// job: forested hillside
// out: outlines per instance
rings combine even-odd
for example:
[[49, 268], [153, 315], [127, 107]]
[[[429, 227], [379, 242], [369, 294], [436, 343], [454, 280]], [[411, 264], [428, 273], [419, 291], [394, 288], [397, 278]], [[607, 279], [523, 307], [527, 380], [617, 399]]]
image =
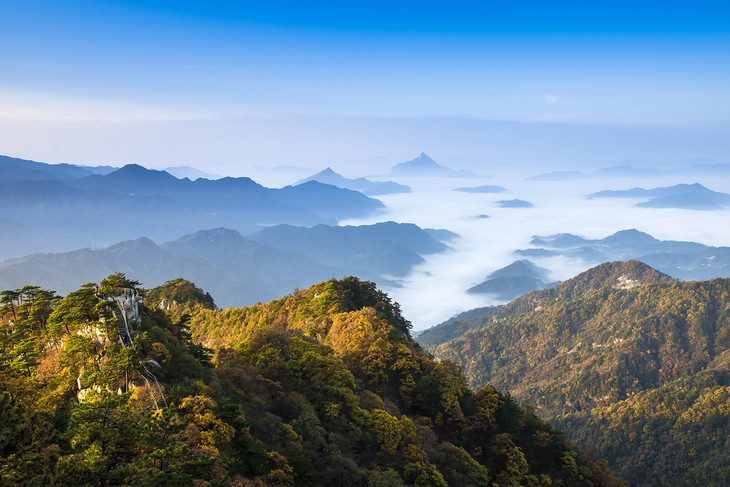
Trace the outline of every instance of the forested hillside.
[[[112, 275], [97, 286], [89, 284], [63, 298], [35, 286], [2, 293], [2, 329], [0, 347], [0, 485], [194, 485], [198, 486], [329, 485], [395, 486], [400, 485], [622, 485], [605, 467], [572, 446], [543, 421], [488, 385], [473, 393], [454, 364], [434, 361], [409, 337], [409, 324], [389, 298], [370, 283], [351, 278], [325, 282], [265, 305], [219, 311], [208, 294], [181, 278], [146, 292], [122, 275]], [[165, 395], [157, 396], [150, 384], [152, 369]], [[120, 321], [122, 305], [135, 311], [134, 317]]]
[[464, 314], [462, 318], [450, 320], [421, 333], [418, 338], [419, 343], [428, 347], [436, 346], [458, 337], [470, 330], [479, 328], [508, 316], [529, 312], [540, 306], [557, 300], [572, 299], [593, 292], [602, 287], [617, 288], [629, 288], [654, 283], [672, 283], [674, 279], [636, 260], [630, 260], [625, 262], [608, 262], [595, 267], [549, 289], [533, 291], [505, 305], [493, 307], [475, 316], [471, 312]]
[[[538, 414], [563, 428], [569, 437], [597, 448], [598, 455], [607, 459], [613, 470], [635, 485], [728, 485], [730, 481], [730, 450], [727, 443], [730, 436], [730, 374], [730, 280], [722, 279], [700, 282], [653, 283], [618, 290], [612, 277], [592, 292], [569, 292], [570, 281], [563, 284], [562, 295], [545, 300], [547, 291], [531, 293], [498, 312], [494, 310], [470, 321], [473, 330], [435, 348], [436, 358], [452, 360], [462, 366], [472, 388], [488, 384], [511, 393], [518, 402], [536, 406]], [[586, 282], [598, 283], [608, 275], [604, 265], [574, 280], [577, 291]], [[620, 264], [609, 265], [620, 270]]]

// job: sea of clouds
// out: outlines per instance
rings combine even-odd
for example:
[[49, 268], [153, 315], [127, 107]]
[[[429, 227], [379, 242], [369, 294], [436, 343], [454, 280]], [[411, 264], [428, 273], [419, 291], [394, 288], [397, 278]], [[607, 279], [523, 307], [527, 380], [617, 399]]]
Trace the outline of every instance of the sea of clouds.
[[[514, 254], [514, 250], [528, 248], [533, 235], [545, 236], [560, 233], [573, 233], [587, 238], [600, 239], [622, 230], [635, 228], [662, 240], [694, 241], [713, 246], [730, 246], [730, 208], [709, 211], [641, 208], [635, 205], [642, 199], [601, 198], [589, 199], [585, 195], [605, 189], [651, 188], [698, 182], [715, 191], [730, 192], [730, 177], [698, 177], [691, 180], [669, 174], [659, 177], [633, 179], [625, 178], [584, 178], [565, 181], [529, 181], [522, 175], [502, 174], [494, 177], [475, 179], [446, 179], [415, 178], [398, 181], [412, 186], [412, 193], [379, 197], [388, 206], [385, 212], [366, 219], [348, 220], [340, 224], [367, 224], [389, 220], [414, 223], [423, 228], [443, 228], [459, 234], [459, 238], [449, 243], [451, 250], [425, 257], [425, 262], [395, 285], [381, 284], [391, 297], [401, 305], [405, 317], [412, 321], [414, 331], [427, 329], [465, 310], [501, 303], [485, 295], [467, 294], [468, 288], [483, 281], [488, 274], [521, 258]], [[591, 266], [581, 260], [558, 257], [529, 260], [550, 270], [552, 280], [566, 280]], [[507, 191], [490, 194], [478, 194], [453, 191], [458, 187], [488, 185], [502, 186]], [[516, 198], [531, 202], [534, 208], [501, 208], [497, 202]]]

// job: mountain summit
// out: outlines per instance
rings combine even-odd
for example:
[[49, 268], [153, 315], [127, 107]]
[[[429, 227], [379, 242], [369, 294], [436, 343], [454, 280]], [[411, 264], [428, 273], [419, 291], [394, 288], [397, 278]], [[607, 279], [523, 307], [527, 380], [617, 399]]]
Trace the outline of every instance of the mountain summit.
[[336, 186], [340, 188], [358, 191], [370, 196], [401, 193], [407, 193], [411, 191], [410, 187], [396, 183], [392, 181], [372, 181], [365, 178], [349, 179], [344, 177], [328, 167], [328, 168], [317, 173], [296, 183], [298, 185], [312, 181], [316, 181], [325, 184]]
[[419, 177], [462, 177], [469, 178], [477, 176], [470, 172], [461, 170], [457, 171], [438, 164], [426, 154], [422, 152], [419, 157], [409, 161], [394, 166], [391, 170], [391, 175], [396, 176]]
[[428, 347], [434, 347], [459, 337], [469, 331], [481, 328], [511, 315], [528, 313], [555, 301], [575, 299], [603, 288], [614, 289], [629, 289], [654, 284], [674, 284], [674, 279], [637, 260], [624, 261], [609, 262], [601, 264], [586, 271], [553, 287], [530, 292], [507, 304], [490, 309], [481, 315], [464, 320], [448, 321], [422, 332], [418, 337], [419, 344]]
[[492, 310], [470, 321], [470, 329], [433, 349], [435, 358], [459, 365], [474, 389], [485, 384], [510, 392], [519, 403], [534, 405], [540, 416], [553, 422], [573, 440], [581, 444], [594, 445], [601, 458], [631, 485], [655, 486], [730, 485], [727, 440], [730, 436], [730, 375], [728, 358], [730, 354], [730, 324], [728, 318], [730, 279], [690, 282], [674, 281], [636, 261], [598, 266], [550, 290], [533, 292], [503, 307]]

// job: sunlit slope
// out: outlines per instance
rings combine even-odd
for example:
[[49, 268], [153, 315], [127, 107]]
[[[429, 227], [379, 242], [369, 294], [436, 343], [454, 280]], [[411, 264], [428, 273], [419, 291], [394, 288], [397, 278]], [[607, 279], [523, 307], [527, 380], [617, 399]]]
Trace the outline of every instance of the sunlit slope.
[[[319, 424], [333, 435], [347, 434], [346, 446], [361, 452], [354, 459], [362, 468], [376, 461], [377, 468], [395, 470], [408, 484], [423, 476], [424, 485], [488, 485], [492, 482], [522, 484], [603, 485], [617, 483], [600, 465], [571, 449], [547, 424], [519, 409], [512, 400], [488, 387], [474, 393], [468, 389], [462, 375], [449, 363], [436, 362], [409, 336], [410, 323], [402, 317], [397, 305], [371, 283], [349, 278], [324, 282], [270, 303], [239, 309], [215, 310], [196, 305], [197, 298], [187, 299], [185, 289], [196, 290], [184, 281], [173, 281], [152, 291], [150, 304], [167, 309], [173, 320], [188, 321], [194, 340], [218, 351], [218, 367], [242, 366], [294, 393], [312, 399]], [[307, 452], [313, 446], [304, 429], [302, 444]], [[380, 444], [374, 451], [371, 442]], [[301, 424], [301, 418], [289, 424]], [[362, 429], [375, 427], [375, 432]]]
[[630, 277], [616, 280], [608, 269], [621, 269], [622, 263], [592, 269], [552, 290], [531, 293], [501, 309], [470, 321], [481, 326], [433, 349], [437, 358], [452, 360], [460, 365], [473, 388], [490, 384], [499, 389], [509, 391], [519, 402], [536, 405], [538, 414], [561, 425], [571, 437], [597, 446], [599, 454], [609, 460], [609, 465], [631, 482], [642, 485], [693, 485], [697, 483], [725, 486], [730, 479], [726, 466], [730, 461], [725, 443], [729, 433], [730, 412], [727, 407], [728, 369], [730, 358], [730, 280], [722, 279], [700, 282], [667, 282], [663, 277], [644, 284]]
[[611, 262], [602, 264], [578, 275], [554, 287], [544, 290], [533, 291], [507, 304], [493, 308], [478, 316], [460, 320], [450, 320], [446, 323], [424, 331], [418, 336], [418, 340], [423, 346], [430, 347], [436, 346], [456, 338], [470, 330], [478, 329], [505, 317], [529, 312], [544, 304], [563, 299], [572, 299], [594, 291], [602, 287], [617, 288], [626, 288], [653, 283], [672, 283], [674, 279], [653, 269], [645, 264], [635, 260], [630, 260], [625, 262]]

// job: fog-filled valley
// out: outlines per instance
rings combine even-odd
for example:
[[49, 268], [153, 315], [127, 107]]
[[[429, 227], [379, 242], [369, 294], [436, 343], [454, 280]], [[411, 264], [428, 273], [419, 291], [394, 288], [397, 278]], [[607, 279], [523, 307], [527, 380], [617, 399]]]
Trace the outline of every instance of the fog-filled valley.
[[[373, 280], [398, 301], [418, 332], [466, 310], [502, 303], [527, 291], [565, 280], [597, 263], [643, 257], [662, 272], [686, 280], [729, 276], [730, 254], [725, 247], [730, 238], [725, 223], [730, 215], [730, 170], [727, 164], [688, 163], [684, 168], [663, 169], [617, 166], [586, 172], [572, 170], [534, 174], [522, 168], [484, 167], [485, 176], [450, 168], [425, 154], [393, 166], [391, 174], [357, 174], [350, 180], [328, 168], [279, 189], [263, 187], [250, 178], [178, 179], [171, 174], [134, 165], [116, 169], [67, 167], [6, 158], [3, 162], [5, 228], [1, 242], [5, 260], [0, 270], [0, 280], [8, 288], [48, 282], [64, 293], [119, 269], [149, 285], [163, 284], [170, 265], [183, 277], [204, 285], [221, 306], [241, 306], [272, 299], [330, 277], [354, 275]], [[470, 290], [501, 269], [521, 259], [543, 270], [540, 283], [519, 285], [511, 295]], [[369, 197], [349, 187], [358, 186], [379, 193]], [[189, 242], [200, 241], [194, 251]], [[683, 246], [672, 241], [694, 242]]]
[[[269, 391], [274, 379], [282, 398], [239, 403], [253, 429], [243, 444], [281, 452], [289, 481], [315, 485], [378, 485], [380, 475], [428, 485], [488, 485], [488, 478], [530, 484], [538, 478], [598, 485], [694, 483], [703, 478], [718, 486], [730, 478], [722, 439], [729, 433], [728, 319], [730, 174], [725, 163], [661, 172], [618, 167], [593, 172], [563, 171], [532, 175], [498, 168], [489, 176], [446, 167], [423, 153], [386, 173], [342, 176], [329, 167], [277, 189], [263, 186], [248, 178], [216, 177], [190, 167], [151, 170], [138, 165], [86, 168], [1, 157], [5, 228], [0, 243], [6, 258], [0, 264], [4, 326], [1, 374], [12, 392], [36, 383], [57, 387], [52, 411], [73, 408], [70, 426], [21, 426], [20, 433], [49, 427], [75, 439], [72, 447], [36, 440], [34, 458], [44, 458], [47, 466], [34, 471], [16, 451], [23, 440], [9, 440], [3, 477], [19, 484], [39, 478], [73, 485], [85, 478], [146, 482], [151, 474], [188, 483], [195, 479], [254, 478], [273, 486], [281, 475], [260, 453], [242, 452], [239, 440], [195, 440], [191, 428], [206, 430], [210, 423], [198, 419], [196, 401], [220, 415], [216, 428], [236, 428], [214, 401], [242, 401], [229, 395]], [[95, 403], [144, 425], [147, 411], [180, 410], [181, 417], [136, 441], [133, 455], [108, 455], [67, 472], [74, 459], [92, 455], [95, 443], [73, 428], [94, 424], [86, 406]], [[264, 423], [322, 424], [298, 409], [319, 411], [322, 418], [336, 418], [325, 441], [310, 433], [292, 437], [298, 452], [313, 442], [336, 444], [301, 457], [271, 438]], [[216, 461], [217, 471], [188, 467], [174, 475], [163, 463], [149, 469], [146, 458], [165, 450], [170, 462]], [[156, 446], [158, 434], [170, 435], [195, 458]], [[349, 398], [320, 403], [322, 387], [332, 387]], [[228, 374], [256, 376], [256, 382], [230, 388]], [[350, 457], [346, 466], [332, 471], [332, 449]], [[522, 469], [513, 471], [506, 451], [524, 452]], [[206, 376], [219, 391], [192, 396]], [[123, 366], [124, 380], [116, 368], [130, 353], [139, 360], [139, 367]], [[448, 450], [465, 447], [458, 469]], [[563, 453], [557, 465], [544, 463], [555, 448]], [[546, 421], [558, 425], [568, 438], [554, 437]], [[330, 374], [338, 368], [333, 387], [316, 378]], [[329, 468], [315, 475], [310, 461], [324, 462]], [[374, 438], [362, 432], [360, 423], [378, 428]], [[185, 436], [175, 436], [179, 422], [189, 423]], [[205, 456], [213, 445], [228, 457]], [[343, 429], [357, 434], [349, 443], [341, 439]], [[20, 412], [12, 407], [7, 420], [17, 422]], [[297, 398], [298, 405], [282, 406], [283, 398]], [[10, 396], [0, 396], [0, 406], [14, 403]], [[21, 397], [50, 400], [39, 392]], [[704, 461], [685, 465], [685, 459], [696, 456]], [[418, 430], [407, 416], [417, 414]], [[44, 451], [62, 452], [51, 460]], [[129, 436], [122, 430], [111, 441]]]
[[[577, 255], [546, 256], [519, 251], [541, 247], [532, 243], [533, 237], [569, 233], [589, 239], [601, 239], [623, 230], [636, 229], [661, 240], [690, 241], [716, 247], [726, 247], [730, 241], [726, 223], [730, 217], [730, 208], [722, 205], [712, 209], [643, 208], [636, 205], [648, 199], [643, 197], [623, 199], [588, 198], [589, 194], [608, 189], [618, 189], [666, 187], [684, 183], [699, 183], [722, 194], [730, 192], [730, 175], [726, 167], [722, 173], [706, 176], [698, 174], [689, 179], [683, 174], [643, 177], [588, 177], [563, 180], [526, 180], [530, 175], [505, 175], [473, 180], [405, 180], [413, 189], [412, 193], [379, 197], [386, 204], [388, 219], [412, 222], [422, 227], [445, 228], [458, 234], [460, 238], [450, 243], [452, 250], [431, 256], [408, 277], [403, 288], [386, 288], [407, 311], [418, 328], [438, 323], [463, 310], [497, 303], [493, 300], [466, 294], [468, 288], [483, 281], [488, 274], [518, 260], [526, 258], [551, 272], [550, 280], [564, 280], [597, 263], [615, 259], [608, 254], [602, 261], [599, 256]], [[495, 185], [505, 188], [503, 192], [482, 194], [466, 193], [452, 190], [464, 186], [477, 187], [484, 184]], [[498, 201], [520, 199], [532, 203], [533, 208], [501, 208]], [[694, 278], [728, 277], [726, 269], [713, 274], [697, 273]], [[634, 254], [625, 254], [623, 258], [638, 258], [650, 252], [638, 251]], [[347, 220], [348, 224], [373, 222], [371, 219]], [[690, 277], [675, 270], [674, 276], [685, 279]], [[432, 310], [426, 311], [424, 303], [430, 303]]]
[[730, 2], [698, 0], [691, 2], [483, 2], [179, 1], [0, 1], [0, 486], [351, 487], [727, 487], [730, 478]]

